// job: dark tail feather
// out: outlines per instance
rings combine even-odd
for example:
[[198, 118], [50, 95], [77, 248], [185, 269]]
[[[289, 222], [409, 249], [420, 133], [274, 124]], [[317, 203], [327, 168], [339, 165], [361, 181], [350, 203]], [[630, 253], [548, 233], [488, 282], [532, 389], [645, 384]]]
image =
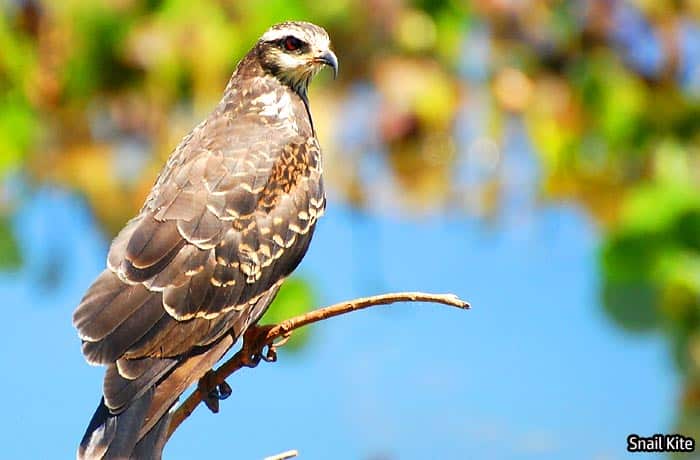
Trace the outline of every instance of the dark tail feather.
[[127, 409], [118, 414], [112, 414], [104, 403], [104, 399], [102, 399], [81, 441], [77, 457], [80, 460], [107, 459], [125, 459], [132, 458], [132, 453], [138, 440], [138, 436], [154, 395], [154, 389], [149, 389], [140, 397], [131, 403]]
[[[166, 441], [172, 413], [171, 409], [182, 393], [191, 385], [200, 379], [226, 352], [235, 343], [231, 335], [226, 335], [219, 341], [210, 345], [206, 351], [189, 357], [179, 362], [155, 384], [149, 383], [150, 387], [118, 413], [111, 413], [103, 398], [92, 419], [80, 444], [77, 456], [79, 460], [135, 459], [140, 460], [160, 459]], [[143, 379], [150, 375], [144, 371]]]
[[147, 459], [160, 460], [161, 458], [163, 449], [168, 438], [168, 430], [173, 413], [170, 409], [156, 424], [136, 445], [133, 452], [132, 458], [139, 459]]

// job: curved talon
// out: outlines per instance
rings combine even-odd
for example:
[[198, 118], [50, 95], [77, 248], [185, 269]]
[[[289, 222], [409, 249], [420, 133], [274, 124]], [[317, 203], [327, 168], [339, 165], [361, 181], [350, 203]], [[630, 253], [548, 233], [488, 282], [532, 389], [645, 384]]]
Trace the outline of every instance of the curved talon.
[[275, 347], [279, 347], [285, 345], [290, 339], [292, 335], [292, 331], [290, 331], [286, 333], [276, 342], [274, 344]]
[[292, 333], [291, 331], [284, 334], [279, 340], [266, 344], [267, 350], [262, 358], [264, 360], [267, 362], [276, 362], [278, 358], [277, 352], [277, 348], [282, 346], [286, 344], [291, 338]]
[[209, 371], [199, 380], [198, 385], [199, 390], [205, 395], [202, 399], [207, 407], [214, 413], [218, 413], [220, 408], [219, 405], [219, 401], [228, 398], [232, 392], [231, 387], [226, 382], [216, 385], [214, 382], [215, 373], [211, 371]]
[[251, 368], [255, 368], [259, 363], [262, 357], [259, 353], [251, 353], [247, 355], [246, 355], [242, 361], [242, 364], [247, 367]]
[[247, 329], [243, 336], [243, 345], [242, 350], [243, 356], [241, 361], [244, 366], [252, 368], [256, 367], [261, 360], [269, 361], [269, 354], [264, 351], [266, 346], [263, 341], [267, 333], [273, 326], [252, 326]]
[[267, 350], [265, 354], [261, 356], [264, 361], [269, 362], [276, 362], [277, 360], [277, 354], [276, 349], [274, 344], [271, 344], [267, 346]]
[[206, 406], [210, 409], [212, 413], [219, 413], [219, 403], [220, 397], [219, 399], [218, 389], [214, 388], [216, 389], [211, 390], [203, 400]]
[[232, 389], [228, 383], [224, 381], [217, 387], [218, 395], [218, 399], [220, 400], [224, 400], [228, 398], [232, 393]]

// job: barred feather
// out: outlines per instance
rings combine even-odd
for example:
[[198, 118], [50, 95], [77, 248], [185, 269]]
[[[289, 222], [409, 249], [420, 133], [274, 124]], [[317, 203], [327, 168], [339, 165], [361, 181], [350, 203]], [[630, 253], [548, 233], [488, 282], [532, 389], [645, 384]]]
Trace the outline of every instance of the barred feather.
[[[107, 366], [103, 388], [103, 399], [83, 439], [79, 453], [80, 458], [159, 457], [169, 421], [168, 412], [181, 393], [214, 365], [244, 331], [259, 320], [274, 298], [283, 280], [297, 267], [308, 247], [316, 221], [325, 205], [321, 176], [321, 155], [308, 110], [305, 87], [287, 81], [296, 73], [283, 70], [273, 59], [280, 54], [274, 41], [265, 39], [287, 30], [328, 49], [328, 36], [323, 30], [309, 23], [286, 23], [273, 27], [239, 65], [216, 109], [184, 138], [168, 160], [138, 216], [129, 221], [110, 246], [106, 270], [94, 281], [72, 317], [87, 361]], [[311, 75], [319, 69], [314, 67], [299, 74]]]

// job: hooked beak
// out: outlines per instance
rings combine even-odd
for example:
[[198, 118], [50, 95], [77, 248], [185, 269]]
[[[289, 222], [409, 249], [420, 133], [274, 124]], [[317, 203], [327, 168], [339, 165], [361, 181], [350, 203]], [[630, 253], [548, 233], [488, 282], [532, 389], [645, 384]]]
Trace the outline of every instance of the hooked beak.
[[336, 56], [331, 50], [327, 50], [314, 59], [317, 63], [318, 62], [325, 64], [333, 69], [333, 78], [336, 79], [338, 72], [339, 63]]

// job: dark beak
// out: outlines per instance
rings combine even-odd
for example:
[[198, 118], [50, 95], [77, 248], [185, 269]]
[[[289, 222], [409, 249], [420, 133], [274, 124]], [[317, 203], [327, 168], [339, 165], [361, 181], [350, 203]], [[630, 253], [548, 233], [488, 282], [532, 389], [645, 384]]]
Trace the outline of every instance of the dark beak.
[[333, 69], [333, 78], [336, 79], [338, 72], [338, 68], [339, 66], [338, 61], [336, 56], [331, 50], [327, 50], [317, 57], [316, 60], [317, 62], [321, 62], [327, 65]]

